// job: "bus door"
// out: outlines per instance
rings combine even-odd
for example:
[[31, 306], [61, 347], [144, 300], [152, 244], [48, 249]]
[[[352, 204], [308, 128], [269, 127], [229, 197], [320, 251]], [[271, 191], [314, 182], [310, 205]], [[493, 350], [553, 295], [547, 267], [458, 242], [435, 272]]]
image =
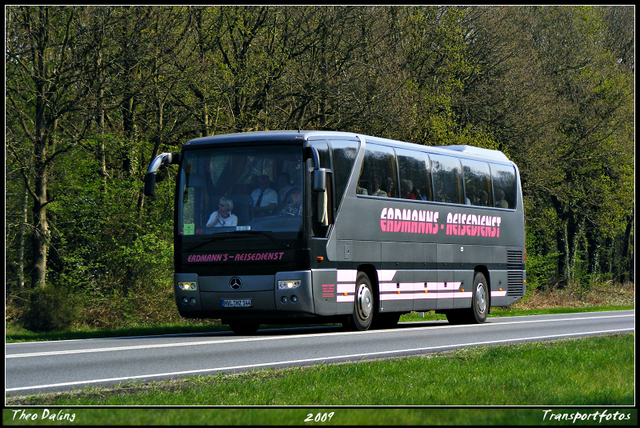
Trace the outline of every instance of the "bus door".
[[[311, 196], [307, 202], [307, 211], [311, 214], [306, 216], [309, 223], [307, 228], [310, 232], [310, 255], [312, 264], [317, 261], [316, 267], [312, 269], [312, 282], [315, 312], [320, 315], [335, 315], [337, 311], [337, 273], [336, 269], [322, 267], [329, 263], [327, 252], [328, 234], [334, 219], [334, 206], [333, 177], [328, 143], [325, 139], [309, 142], [314, 152], [307, 164], [308, 177], [306, 194]], [[320, 169], [325, 170], [324, 192], [313, 188], [320, 184], [315, 182], [314, 171]]]

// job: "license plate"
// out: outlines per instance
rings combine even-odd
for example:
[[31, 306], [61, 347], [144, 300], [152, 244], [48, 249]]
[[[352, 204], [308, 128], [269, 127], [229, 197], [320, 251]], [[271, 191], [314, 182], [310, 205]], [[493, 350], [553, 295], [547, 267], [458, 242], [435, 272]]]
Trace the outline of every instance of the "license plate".
[[248, 308], [252, 306], [252, 302], [251, 299], [222, 299], [222, 307], [227, 308]]

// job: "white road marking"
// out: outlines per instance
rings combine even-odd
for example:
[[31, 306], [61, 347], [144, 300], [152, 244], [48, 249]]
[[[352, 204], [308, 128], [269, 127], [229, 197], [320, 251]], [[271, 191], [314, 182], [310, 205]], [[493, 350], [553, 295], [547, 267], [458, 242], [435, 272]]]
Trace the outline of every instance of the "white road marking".
[[[157, 349], [177, 347], [214, 345], [255, 341], [254, 342], [276, 340], [290, 340], [294, 337], [299, 338], [332, 336], [341, 335], [398, 333], [398, 330], [390, 329], [385, 330], [371, 330], [359, 332], [341, 332], [315, 333], [296, 335], [240, 338], [236, 338], [225, 340], [210, 340], [206, 341], [157, 344], [153, 345], [149, 344], [143, 345], [71, 350], [51, 351], [30, 353], [10, 354], [5, 356], [6, 359], [41, 357], [91, 353]], [[567, 318], [544, 320], [526, 320], [466, 325], [448, 325], [432, 327], [429, 329], [456, 328], [467, 328], [471, 327], [484, 328], [503, 325], [547, 322], [565, 322], [568, 320], [577, 320], [588, 319], [592, 320], [628, 317], [633, 317], [635, 314], [624, 314], [622, 315], [612, 315], [592, 317], [583, 317]], [[401, 329], [402, 332], [424, 329], [424, 326]]]
[[634, 329], [619, 329], [555, 335], [531, 337], [516, 339], [506, 339], [493, 341], [473, 342], [462, 344], [396, 350], [390, 351], [354, 354], [306, 359], [234, 366], [174, 372], [149, 374], [145, 375], [110, 378], [99, 379], [43, 385], [39, 385], [11, 388], [6, 388], [6, 392], [51, 388], [92, 384], [99, 383], [124, 381], [140, 379], [190, 375], [211, 372], [231, 371], [252, 368], [309, 363], [324, 362], [332, 360], [356, 358], [376, 357], [401, 353], [413, 353], [421, 351], [440, 350], [444, 349], [470, 346], [493, 345], [501, 343], [560, 338], [564, 338], [589, 334], [599, 334], [616, 333], [628, 331], [634, 331]]

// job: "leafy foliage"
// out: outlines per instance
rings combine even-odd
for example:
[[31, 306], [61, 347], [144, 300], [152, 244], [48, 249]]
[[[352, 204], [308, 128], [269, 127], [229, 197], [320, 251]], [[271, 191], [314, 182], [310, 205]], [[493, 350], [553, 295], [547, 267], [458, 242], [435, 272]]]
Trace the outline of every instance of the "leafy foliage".
[[66, 321], [107, 326], [174, 318], [170, 288], [172, 266], [173, 170], [161, 169], [156, 199], [144, 198], [141, 182], [148, 162], [160, 152], [175, 152], [189, 138], [230, 132], [275, 129], [329, 129], [353, 131], [430, 145], [465, 144], [502, 150], [520, 166], [527, 223], [528, 284], [544, 288], [575, 282], [633, 281], [634, 167], [634, 16], [632, 7], [470, 7], [448, 6], [391, 7], [330, 6], [324, 7], [248, 6], [221, 7], [13, 6], [7, 7], [6, 100], [6, 205], [7, 293], [13, 294], [54, 285], [60, 305], [74, 295], [74, 304], [84, 309]]

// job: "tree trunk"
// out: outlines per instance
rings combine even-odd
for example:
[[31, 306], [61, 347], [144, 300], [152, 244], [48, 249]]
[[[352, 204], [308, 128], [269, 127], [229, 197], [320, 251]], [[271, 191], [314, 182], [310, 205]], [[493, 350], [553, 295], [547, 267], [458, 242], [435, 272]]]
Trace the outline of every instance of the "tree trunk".
[[45, 52], [48, 41], [47, 27], [48, 23], [48, 15], [46, 10], [40, 9], [38, 34], [36, 38], [38, 45], [34, 51], [35, 67], [37, 71], [34, 78], [36, 99], [35, 106], [35, 124], [33, 148], [34, 162], [34, 187], [33, 216], [34, 225], [32, 237], [33, 257], [33, 263], [31, 271], [32, 283], [32, 288], [40, 287], [44, 288], [46, 284], [46, 275], [49, 234], [46, 208], [47, 200], [48, 167], [46, 162], [47, 156], [47, 119], [46, 115], [47, 103], [47, 76]]
[[28, 219], [28, 196], [29, 194], [28, 189], [25, 188], [23, 204], [22, 217], [22, 223], [20, 228], [19, 237], [19, 246], [18, 269], [18, 277], [19, 289], [22, 290], [24, 289], [24, 253], [25, 241], [26, 227]]
[[32, 278], [32, 288], [39, 287], [44, 288], [46, 284], [46, 276], [49, 235], [46, 204], [47, 179], [48, 181], [46, 166], [43, 161], [45, 152], [44, 143], [40, 140], [36, 145], [35, 176], [34, 188], [35, 194], [33, 209], [33, 214], [34, 228], [32, 236], [33, 255]]

